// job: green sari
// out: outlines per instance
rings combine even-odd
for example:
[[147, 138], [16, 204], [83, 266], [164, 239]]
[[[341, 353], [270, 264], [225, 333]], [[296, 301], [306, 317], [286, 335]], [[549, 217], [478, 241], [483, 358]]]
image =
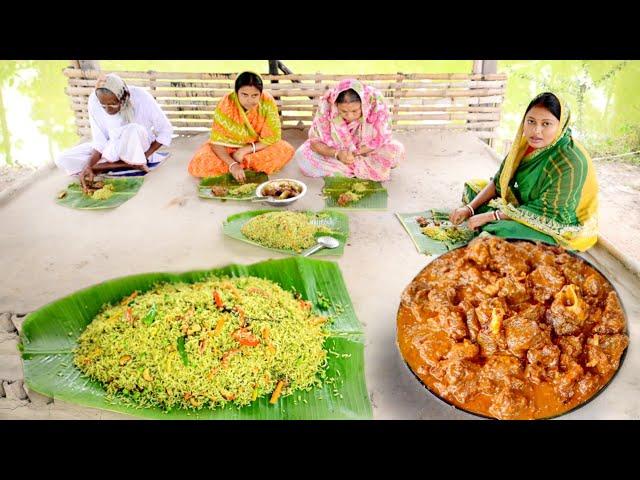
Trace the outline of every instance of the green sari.
[[[484, 225], [482, 230], [501, 237], [534, 240], [557, 244], [572, 250], [585, 251], [597, 242], [597, 194], [598, 190], [594, 167], [588, 153], [572, 136], [568, 125], [570, 114], [565, 104], [561, 100], [561, 115], [559, 132], [553, 142], [546, 147], [527, 153], [528, 143], [523, 134], [524, 118], [521, 123], [513, 146], [493, 178], [498, 196], [476, 211], [476, 213], [497, 209], [503, 212], [511, 219], [492, 222]], [[488, 182], [484, 181], [470, 181], [465, 184], [463, 201], [468, 204]]]

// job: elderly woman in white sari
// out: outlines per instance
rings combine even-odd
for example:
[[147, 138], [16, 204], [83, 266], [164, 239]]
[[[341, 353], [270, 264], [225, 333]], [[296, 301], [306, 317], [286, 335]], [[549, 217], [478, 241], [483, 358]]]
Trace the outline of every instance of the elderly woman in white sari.
[[148, 171], [147, 162], [160, 160], [154, 158], [156, 151], [163, 146], [169, 146], [172, 139], [173, 127], [166, 116], [150, 93], [140, 87], [128, 86], [118, 75], [108, 74], [97, 81], [95, 91], [91, 93], [88, 102], [88, 108], [92, 137], [92, 141], [81, 144], [63, 153], [54, 162], [69, 175], [80, 174], [80, 184], [85, 187], [87, 180], [91, 181], [96, 173], [124, 168]]

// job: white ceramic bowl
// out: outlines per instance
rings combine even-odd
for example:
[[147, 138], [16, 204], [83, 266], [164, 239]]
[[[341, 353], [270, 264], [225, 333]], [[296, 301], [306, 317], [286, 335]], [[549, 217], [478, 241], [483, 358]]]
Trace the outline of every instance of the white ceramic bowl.
[[[255, 192], [256, 196], [264, 198], [263, 202], [273, 206], [283, 206], [291, 204], [305, 196], [307, 189], [306, 185], [302, 182], [298, 180], [294, 179], [282, 178], [284, 179], [273, 179], [265, 182], [261, 184], [257, 187]], [[283, 181], [291, 182], [299, 185], [302, 189], [301, 193], [294, 197], [289, 198], [285, 199], [276, 199], [272, 197], [266, 196], [262, 194], [262, 191], [266, 185], [275, 182], [281, 182]]]

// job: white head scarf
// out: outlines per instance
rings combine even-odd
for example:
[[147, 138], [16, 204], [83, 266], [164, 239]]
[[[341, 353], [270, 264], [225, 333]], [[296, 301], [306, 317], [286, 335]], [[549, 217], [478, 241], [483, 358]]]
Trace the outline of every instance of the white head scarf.
[[[96, 83], [96, 89], [103, 88], [108, 90], [114, 94], [122, 104], [119, 112], [122, 116], [126, 124], [133, 122], [134, 118], [134, 111], [128, 87], [122, 78], [115, 74], [109, 74], [99, 77]], [[125, 96], [127, 96], [123, 103], [122, 101]]]

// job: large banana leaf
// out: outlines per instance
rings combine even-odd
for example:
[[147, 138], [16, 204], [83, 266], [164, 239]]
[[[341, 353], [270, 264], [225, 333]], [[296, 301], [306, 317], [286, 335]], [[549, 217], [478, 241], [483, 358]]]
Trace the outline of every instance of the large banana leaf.
[[[396, 216], [410, 236], [419, 253], [438, 255], [467, 244], [469, 240], [461, 241], [441, 241], [431, 238], [423, 233], [420, 226], [416, 220], [419, 216], [428, 219], [447, 220], [449, 216], [448, 212], [433, 210], [427, 210], [421, 212], [402, 214], [396, 212]], [[465, 226], [461, 227], [466, 231], [468, 230]]]
[[[328, 210], [324, 210], [316, 213], [309, 211], [304, 212], [309, 216], [311, 223], [320, 226], [325, 226], [331, 229], [335, 233], [316, 233], [315, 237], [329, 235], [339, 240], [340, 245], [333, 249], [323, 249], [313, 254], [315, 256], [325, 255], [330, 256], [337, 256], [342, 255], [349, 233], [348, 218], [344, 213]], [[259, 210], [249, 211], [229, 216], [223, 224], [223, 233], [233, 238], [270, 250], [293, 255], [297, 255], [296, 251], [265, 247], [247, 237], [240, 231], [244, 224], [256, 216], [267, 213], [282, 210], [268, 209]]]
[[[340, 176], [324, 177], [324, 185], [322, 192], [325, 197], [325, 208], [332, 208], [350, 210], [360, 210], [364, 209], [383, 210], [387, 208], [387, 201], [388, 195], [387, 191], [380, 182]], [[345, 206], [340, 206], [337, 202], [338, 198], [341, 194], [351, 190], [355, 183], [362, 183], [366, 184], [367, 189], [362, 193], [362, 197], [358, 200], [350, 203]]]
[[[130, 276], [108, 281], [80, 291], [49, 304], [28, 315], [21, 334], [21, 348], [26, 382], [30, 389], [48, 396], [77, 404], [157, 419], [365, 419], [373, 417], [364, 376], [363, 331], [354, 311], [339, 268], [336, 263], [303, 258], [277, 259], [246, 266], [232, 265], [218, 269], [187, 272], [182, 274], [152, 273]], [[80, 335], [105, 303], [116, 303], [136, 290], [144, 292], [158, 282], [193, 282], [201, 280], [211, 273], [236, 277], [250, 275], [270, 279], [285, 289], [298, 291], [304, 299], [312, 301], [317, 312], [335, 318], [325, 345], [328, 350], [328, 382], [308, 392], [303, 392], [280, 398], [275, 405], [269, 404], [269, 397], [264, 397], [243, 408], [228, 407], [221, 409], [192, 411], [176, 410], [166, 413], [159, 409], [131, 407], [117, 400], [108, 403], [102, 385], [85, 377], [73, 364], [73, 350]], [[329, 307], [322, 299], [324, 295], [329, 301]]]
[[[203, 178], [198, 187], [198, 195], [202, 198], [224, 200], [249, 200], [255, 197], [255, 190], [243, 196], [214, 196], [210, 188], [213, 186], [236, 187], [242, 185], [229, 173], [225, 174], [214, 177], [207, 177]], [[260, 184], [268, 180], [267, 174], [260, 172], [256, 172], [249, 170], [245, 170], [246, 183], [253, 183]]]
[[104, 200], [96, 200], [84, 194], [79, 183], [72, 183], [67, 187], [65, 197], [57, 199], [57, 203], [64, 206], [77, 209], [86, 209], [91, 210], [116, 208], [136, 195], [145, 179], [139, 176], [138, 178], [127, 178], [107, 179], [103, 180], [105, 184], [112, 184], [114, 187], [113, 195], [109, 198]]

